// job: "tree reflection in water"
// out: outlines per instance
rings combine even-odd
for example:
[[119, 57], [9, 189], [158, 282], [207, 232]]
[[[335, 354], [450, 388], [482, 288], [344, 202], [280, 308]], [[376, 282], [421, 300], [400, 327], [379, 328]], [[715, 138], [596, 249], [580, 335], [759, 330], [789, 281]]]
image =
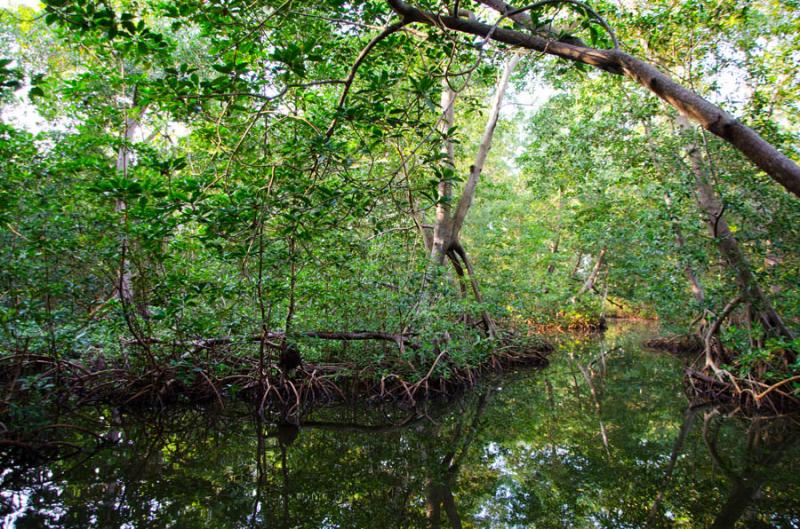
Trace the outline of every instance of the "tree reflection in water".
[[136, 413], [100, 410], [81, 420], [101, 434], [104, 443], [78, 429], [53, 432], [60, 440], [85, 447], [77, 456], [35, 462], [5, 453], [2, 475], [3, 527], [269, 528], [474, 527], [794, 527], [800, 526], [800, 479], [796, 426], [791, 419], [744, 419], [726, 410], [688, 407], [682, 393], [679, 360], [639, 349], [637, 329], [613, 327], [605, 337], [565, 336], [546, 371], [509, 373], [456, 400], [408, 411], [376, 406], [341, 406], [312, 410], [283, 422], [261, 418], [243, 406], [229, 406], [223, 414], [201, 409], [173, 409], [158, 413]]

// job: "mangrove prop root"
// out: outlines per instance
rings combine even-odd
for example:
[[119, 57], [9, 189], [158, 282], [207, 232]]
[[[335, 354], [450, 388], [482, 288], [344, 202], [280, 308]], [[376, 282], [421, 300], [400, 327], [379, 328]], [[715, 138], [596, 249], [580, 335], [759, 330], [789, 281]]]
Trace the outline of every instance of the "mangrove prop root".
[[735, 406], [744, 412], [756, 415], [779, 414], [800, 411], [800, 397], [784, 390], [786, 386], [800, 379], [799, 375], [791, 377], [769, 385], [751, 378], [737, 377], [728, 371], [724, 371], [724, 377], [718, 376], [712, 376], [692, 368], [687, 368], [685, 382], [687, 395], [696, 403], [700, 402]]
[[[199, 366], [150, 365], [138, 371], [134, 368], [91, 369], [62, 359], [32, 356], [28, 358], [15, 356], [13, 361], [21, 366], [20, 372], [25, 376], [44, 377], [48, 373], [59, 372], [59, 382], [46, 395], [75, 408], [99, 403], [132, 407], [162, 407], [174, 402], [215, 402], [223, 407], [226, 399], [236, 398], [254, 403], [262, 414], [266, 408], [288, 410], [288, 414], [296, 414], [308, 404], [354, 399], [395, 401], [402, 406], [415, 407], [421, 400], [438, 397], [446, 398], [478, 383], [481, 374], [501, 370], [507, 366], [520, 365], [540, 367], [547, 364], [546, 352], [532, 351], [513, 353], [503, 350], [478, 366], [460, 367], [450, 364], [445, 353], [441, 351], [419, 379], [415, 379], [404, 364], [367, 366], [360, 370], [352, 363], [304, 363], [290, 376], [274, 366], [267, 372], [260, 371], [257, 358], [241, 357], [217, 349], [204, 368]], [[9, 397], [23, 403], [28, 391], [0, 375], [0, 385], [7, 385], [14, 394]], [[230, 367], [224, 374], [218, 374], [210, 366], [224, 364]], [[9, 432], [1, 432], [0, 438], [15, 439]], [[6, 360], [0, 358], [0, 373]], [[4, 413], [5, 406], [0, 406], [0, 415]], [[391, 372], [395, 366], [400, 372]]]

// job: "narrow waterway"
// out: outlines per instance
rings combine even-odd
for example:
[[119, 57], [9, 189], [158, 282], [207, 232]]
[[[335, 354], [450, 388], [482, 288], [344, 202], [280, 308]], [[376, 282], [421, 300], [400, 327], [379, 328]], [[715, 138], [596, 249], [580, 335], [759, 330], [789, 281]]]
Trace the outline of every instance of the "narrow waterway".
[[561, 336], [548, 369], [512, 372], [484, 382], [481, 386], [450, 403], [431, 403], [415, 411], [372, 406], [336, 406], [307, 411], [296, 426], [259, 421], [243, 406], [228, 406], [224, 412], [182, 408], [144, 414], [106, 409], [86, 412], [85, 423], [101, 436], [78, 430], [65, 431], [61, 440], [76, 454], [56, 460], [34, 461], [4, 458], [0, 478], [0, 519], [4, 528], [221, 528], [258, 527], [271, 528], [534, 527], [538, 528], [593, 527], [800, 527], [800, 463], [796, 422], [789, 418], [751, 420], [711, 408], [690, 409], [682, 389], [682, 361], [641, 347], [641, 340], [655, 332], [651, 325], [615, 323], [604, 336]]

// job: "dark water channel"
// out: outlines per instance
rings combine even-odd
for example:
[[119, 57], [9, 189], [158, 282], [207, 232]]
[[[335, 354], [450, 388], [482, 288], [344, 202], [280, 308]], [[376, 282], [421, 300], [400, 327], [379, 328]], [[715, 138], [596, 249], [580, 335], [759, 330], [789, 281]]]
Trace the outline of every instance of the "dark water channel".
[[3, 461], [0, 473], [0, 518], [3, 528], [240, 528], [335, 528], [476, 527], [487, 528], [800, 527], [800, 468], [798, 430], [792, 419], [752, 420], [709, 408], [689, 410], [682, 389], [680, 360], [640, 348], [641, 337], [654, 331], [647, 326], [617, 324], [603, 337], [563, 337], [548, 369], [506, 374], [447, 404], [431, 404], [417, 412], [387, 408], [342, 406], [317, 409], [302, 415], [299, 428], [259, 422], [244, 408], [229, 407], [222, 413], [198, 409], [173, 409], [159, 413], [133, 414], [99, 410], [89, 421], [103, 421], [99, 433], [114, 442], [98, 443], [90, 433], [67, 431], [64, 439], [83, 448], [77, 455], [45, 462]]

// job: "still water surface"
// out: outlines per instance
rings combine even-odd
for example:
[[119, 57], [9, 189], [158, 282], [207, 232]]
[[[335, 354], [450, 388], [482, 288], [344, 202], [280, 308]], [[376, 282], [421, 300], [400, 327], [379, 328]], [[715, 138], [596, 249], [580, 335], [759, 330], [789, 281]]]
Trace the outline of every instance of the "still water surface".
[[100, 433], [115, 442], [98, 445], [92, 436], [73, 431], [68, 439], [84, 448], [77, 456], [44, 463], [0, 461], [0, 519], [3, 528], [246, 528], [358, 528], [477, 527], [481, 528], [800, 527], [800, 468], [798, 431], [792, 419], [749, 420], [710, 408], [688, 409], [682, 389], [681, 360], [642, 349], [641, 338], [654, 332], [649, 326], [616, 324], [603, 337], [563, 336], [547, 370], [508, 373], [449, 403], [430, 404], [417, 412], [387, 408], [339, 406], [313, 410], [301, 416], [299, 427], [259, 422], [244, 407], [219, 413], [200, 409], [174, 409], [159, 413], [127, 414], [103, 409], [92, 419], [105, 421]]

